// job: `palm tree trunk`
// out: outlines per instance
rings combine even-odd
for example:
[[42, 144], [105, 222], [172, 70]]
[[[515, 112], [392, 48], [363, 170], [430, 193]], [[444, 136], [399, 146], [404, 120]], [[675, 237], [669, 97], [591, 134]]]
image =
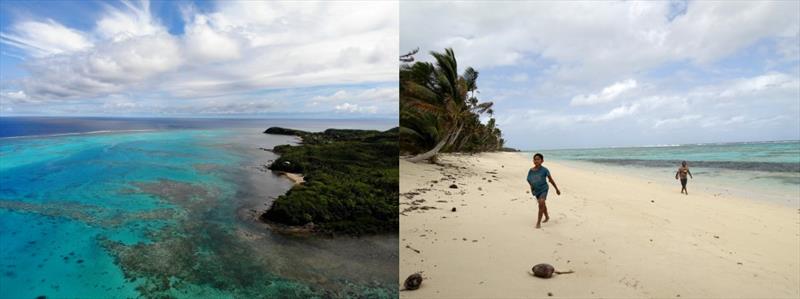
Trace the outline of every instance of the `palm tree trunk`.
[[451, 136], [450, 141], [446, 144], [449, 146], [454, 144], [460, 134], [463, 129], [464, 125], [465, 124], [461, 123], [458, 128], [453, 135], [452, 133]]
[[440, 150], [446, 146], [452, 145], [455, 141], [459, 135], [463, 128], [464, 124], [462, 122], [455, 131], [450, 133], [444, 138], [432, 149], [426, 152], [410, 158], [407, 160], [414, 163], [430, 159], [439, 153]]
[[464, 146], [468, 140], [470, 140], [469, 136], [468, 137], [462, 138], [455, 147], [454, 149], [457, 151], [462, 151], [464, 148]]
[[449, 139], [450, 139], [448, 135], [448, 138], [445, 138], [440, 141], [434, 148], [426, 152], [407, 159], [409, 162], [416, 163], [425, 160], [427, 160], [433, 157], [447, 144]]

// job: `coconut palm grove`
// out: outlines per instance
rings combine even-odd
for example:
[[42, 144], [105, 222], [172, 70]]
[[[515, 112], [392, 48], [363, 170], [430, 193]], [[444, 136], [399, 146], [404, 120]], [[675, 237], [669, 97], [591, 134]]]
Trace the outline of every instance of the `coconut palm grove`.
[[[503, 149], [504, 140], [493, 116], [492, 102], [477, 99], [478, 90], [477, 81], [479, 72], [468, 66], [462, 74], [458, 74], [458, 65], [453, 49], [448, 48], [443, 52], [430, 52], [436, 63], [418, 61], [412, 63], [414, 52], [401, 57], [402, 64], [400, 68], [400, 145], [401, 155], [412, 155], [408, 160], [414, 162], [428, 160], [435, 163], [437, 154], [441, 152], [475, 152], [494, 151]], [[484, 117], [488, 117], [487, 122], [481, 122]]]

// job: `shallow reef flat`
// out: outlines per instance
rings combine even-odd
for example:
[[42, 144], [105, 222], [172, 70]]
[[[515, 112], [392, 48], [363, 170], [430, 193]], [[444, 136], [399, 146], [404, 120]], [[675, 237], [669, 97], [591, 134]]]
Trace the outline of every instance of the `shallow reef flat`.
[[[355, 297], [396, 298], [396, 261], [393, 275], [385, 259], [396, 259], [396, 240], [347, 238], [339, 240], [289, 237], [272, 233], [240, 218], [238, 212], [245, 207], [285, 192], [292, 185], [279, 176], [258, 169], [267, 153], [257, 148], [285, 143], [287, 138], [275, 138], [254, 132], [260, 139], [246, 138], [255, 144], [239, 144], [230, 140], [242, 140], [238, 132], [224, 131], [177, 131], [77, 136], [7, 141], [0, 145], [0, 156], [12, 163], [0, 165], [0, 235], [3, 241], [0, 257], [0, 267], [3, 271], [0, 298], [68, 297], [125, 298], [338, 298]], [[383, 244], [370, 250], [363, 250], [366, 244]]]
[[78, 221], [94, 226], [105, 228], [114, 228], [129, 224], [136, 221], [167, 219], [171, 219], [175, 217], [175, 210], [166, 208], [147, 211], [131, 212], [107, 209], [101, 206], [95, 206], [70, 202], [60, 202], [44, 204], [35, 204], [18, 201], [4, 200], [0, 199], [0, 209], [5, 209], [9, 211], [20, 213], [29, 213], [42, 216], [53, 217], [60, 217]]

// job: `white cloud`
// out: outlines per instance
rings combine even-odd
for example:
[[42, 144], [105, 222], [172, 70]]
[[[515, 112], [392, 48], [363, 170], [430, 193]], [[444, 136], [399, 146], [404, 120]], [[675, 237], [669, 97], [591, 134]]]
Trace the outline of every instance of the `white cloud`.
[[655, 123], [652, 127], [654, 128], [669, 127], [682, 124], [687, 125], [693, 124], [695, 120], [701, 119], [702, 115], [696, 114], [692, 114], [690, 115], [685, 115], [675, 118], [671, 118], [661, 119], [655, 122]]
[[136, 37], [118, 42], [100, 45], [90, 50], [67, 55], [56, 55], [32, 60], [27, 66], [31, 76], [22, 80], [22, 85], [26, 93], [33, 99], [59, 100], [101, 96], [141, 86], [147, 86], [148, 80], [166, 72], [175, 70], [183, 63], [178, 43], [174, 37], [164, 34]]
[[597, 117], [591, 118], [592, 121], [608, 121], [613, 120], [627, 116], [636, 113], [639, 109], [640, 105], [637, 103], [633, 103], [635, 104], [626, 105], [615, 108], [605, 114], [601, 115]]
[[204, 62], [217, 62], [236, 59], [241, 57], [240, 45], [237, 39], [228, 36], [228, 33], [215, 30], [209, 26], [205, 16], [200, 15], [195, 17], [192, 23], [185, 28], [185, 45], [187, 53], [193, 60]]
[[19, 104], [38, 104], [42, 102], [30, 98], [26, 95], [24, 91], [20, 90], [15, 91], [0, 91], [0, 105], [8, 107], [12, 105]]
[[11, 92], [7, 92], [3, 93], [3, 96], [12, 100], [25, 100], [27, 97], [23, 90], [22, 92], [21, 90], [19, 91]]
[[256, 100], [252, 101], [231, 102], [227, 101], [215, 101], [187, 106], [182, 105], [172, 109], [175, 111], [169, 111], [175, 114], [195, 115], [200, 114], [222, 115], [229, 114], [256, 114], [273, 112], [279, 109], [280, 105], [279, 101], [265, 100]]
[[[498, 66], [524, 65], [537, 60], [551, 61], [555, 64], [549, 72], [561, 81], [620, 80], [636, 72], [671, 62], [687, 60], [703, 64], [719, 60], [763, 38], [794, 38], [800, 31], [800, 2], [743, 2], [727, 3], [704, 1], [689, 2], [685, 13], [670, 20], [670, 5], [667, 1], [649, 2], [619, 1], [615, 2], [517, 2], [505, 4], [468, 2], [454, 3], [401, 2], [401, 48], [407, 50], [419, 47], [423, 51], [441, 51], [446, 47], [454, 47], [461, 66], [472, 66], [479, 69]], [[430, 59], [422, 55], [417, 55], [422, 59]]]
[[397, 114], [398, 110], [398, 95], [399, 91], [397, 87], [386, 87], [382, 88], [374, 88], [359, 90], [351, 90], [341, 89], [329, 95], [319, 95], [314, 97], [306, 106], [318, 109], [325, 109], [328, 107], [334, 107], [335, 111], [342, 112], [352, 112], [368, 113]]
[[[566, 1], [562, 2], [455, 2], [401, 2], [401, 49], [405, 51], [420, 47], [416, 60], [432, 61], [427, 52], [453, 47], [461, 69], [471, 65], [480, 71], [483, 79], [478, 82], [481, 98], [494, 101], [498, 122], [511, 145], [553, 143], [553, 147], [675, 143], [712, 138], [735, 140], [774, 138], [795, 138], [800, 130], [796, 115], [800, 115], [800, 80], [796, 63], [800, 60], [800, 2], [734, 2], [689, 1], [684, 5], [661, 1], [637, 1], [587, 2]], [[513, 84], [510, 78], [522, 72], [532, 77], [525, 84]], [[668, 130], [688, 121], [693, 123], [695, 130]], [[549, 128], [538, 132], [534, 142], [530, 132], [531, 127]]]
[[88, 36], [80, 31], [68, 28], [52, 20], [46, 20], [45, 22], [31, 21], [25, 21], [13, 24], [10, 31], [0, 33], [0, 42], [10, 46], [19, 48], [25, 51], [30, 55], [36, 57], [42, 57], [56, 54], [73, 52], [87, 49], [93, 46]]
[[599, 104], [611, 102], [623, 93], [637, 87], [637, 83], [634, 79], [629, 79], [624, 81], [618, 82], [604, 88], [599, 94], [579, 95], [572, 98], [570, 104], [574, 106]]
[[352, 113], [357, 113], [355, 112], [362, 113], [373, 113], [373, 114], [377, 112], [377, 107], [373, 106], [363, 107], [356, 104], [351, 104], [346, 102], [340, 105], [336, 105], [335, 108], [336, 111]]
[[332, 94], [327, 96], [322, 95], [313, 97], [314, 102], [337, 102], [345, 100], [364, 102], [380, 102], [397, 103], [399, 89], [396, 87], [387, 87], [385, 88], [373, 88], [361, 90], [351, 90], [341, 89]]
[[[165, 103], [224, 97], [228, 95], [269, 90], [337, 85], [351, 93], [355, 92], [347, 85], [398, 82], [398, 3], [297, 2], [289, 3], [246, 1], [223, 1], [216, 3], [213, 9], [201, 11], [191, 6], [183, 6], [181, 11], [185, 22], [183, 35], [172, 35], [150, 11], [149, 1], [125, 2], [119, 8], [108, 5], [98, 18], [93, 30], [83, 32], [66, 27], [53, 21], [16, 23], [0, 33], [3, 43], [19, 49], [27, 59], [23, 65], [31, 76], [3, 84], [18, 87], [30, 98], [49, 102], [104, 98], [116, 94], [156, 94]], [[358, 106], [358, 111], [370, 113], [373, 105], [380, 111], [386, 107], [397, 106], [397, 96], [381, 90], [356, 95], [364, 98], [348, 102]], [[219, 111], [231, 111], [242, 108], [231, 99], [221, 99], [217, 106]], [[255, 102], [238, 103], [264, 110], [270, 106]], [[379, 97], [383, 104], [371, 105], [361, 101]], [[335, 105], [327, 107], [331, 112]]]
[[657, 111], [661, 112], [672, 111], [677, 111], [681, 112], [687, 110], [689, 107], [689, 98], [685, 95], [655, 95], [651, 96], [648, 96], [634, 102], [641, 105], [645, 109], [649, 111]]
[[635, 114], [641, 110], [641, 103], [633, 103], [631, 104], [623, 105], [601, 114], [571, 114], [560, 111], [551, 111], [540, 109], [530, 109], [519, 112], [516, 111], [507, 113], [503, 116], [498, 117], [498, 123], [501, 128], [508, 126], [520, 127], [518, 126], [527, 127], [532, 125], [550, 127], [548, 126], [567, 127], [573, 127], [577, 124], [596, 124], [610, 122]]
[[741, 124], [751, 120], [746, 117], [742, 115], [737, 115], [730, 117], [712, 117], [705, 119], [700, 122], [700, 126], [704, 128], [717, 127], [722, 127], [724, 128], [733, 125], [737, 124]]
[[800, 60], [800, 31], [792, 37], [786, 37], [778, 39], [777, 47], [777, 51], [782, 55], [785, 60], [792, 61], [796, 61]]
[[131, 111], [141, 106], [135, 102], [128, 99], [110, 99], [105, 102], [102, 106], [104, 110], [109, 112], [114, 111], [121, 111], [119, 110], [127, 111]]
[[800, 19], [797, 12], [800, 11], [800, 2], [736, 2], [724, 3], [705, 1], [690, 2], [686, 15], [674, 20], [669, 27], [670, 31], [667, 40], [671, 48], [672, 55], [691, 59], [703, 63], [713, 62], [727, 55], [764, 37], [791, 37], [797, 35], [800, 30]]
[[136, 37], [149, 35], [166, 33], [166, 29], [152, 17], [149, 7], [149, 1], [143, 0], [138, 6], [128, 1], [122, 1], [126, 8], [125, 10], [106, 5], [105, 13], [97, 23], [95, 31], [96, 35], [101, 39], [117, 42]]
[[796, 90], [800, 89], [800, 78], [795, 77], [782, 73], [772, 72], [767, 74], [755, 77], [736, 80], [731, 86], [726, 88], [720, 92], [719, 97], [732, 97], [760, 92], [771, 89], [786, 90]]
[[510, 81], [519, 83], [528, 81], [529, 78], [527, 74], [525, 73], [519, 73], [512, 75], [509, 79]]

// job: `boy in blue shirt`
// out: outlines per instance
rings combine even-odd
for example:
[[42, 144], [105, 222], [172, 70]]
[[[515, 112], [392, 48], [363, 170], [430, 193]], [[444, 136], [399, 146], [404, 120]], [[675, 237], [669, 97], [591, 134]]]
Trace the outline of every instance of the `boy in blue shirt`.
[[536, 153], [533, 158], [534, 167], [530, 169], [527, 176], [527, 180], [531, 188], [531, 192], [537, 200], [539, 209], [538, 214], [538, 218], [536, 228], [541, 228], [542, 216], [543, 214], [545, 217], [544, 223], [549, 222], [549, 217], [545, 201], [547, 197], [548, 190], [547, 178], [556, 190], [556, 194], [560, 196], [560, 191], [556, 185], [548, 169], [542, 166], [543, 160], [543, 155], [539, 153]]

